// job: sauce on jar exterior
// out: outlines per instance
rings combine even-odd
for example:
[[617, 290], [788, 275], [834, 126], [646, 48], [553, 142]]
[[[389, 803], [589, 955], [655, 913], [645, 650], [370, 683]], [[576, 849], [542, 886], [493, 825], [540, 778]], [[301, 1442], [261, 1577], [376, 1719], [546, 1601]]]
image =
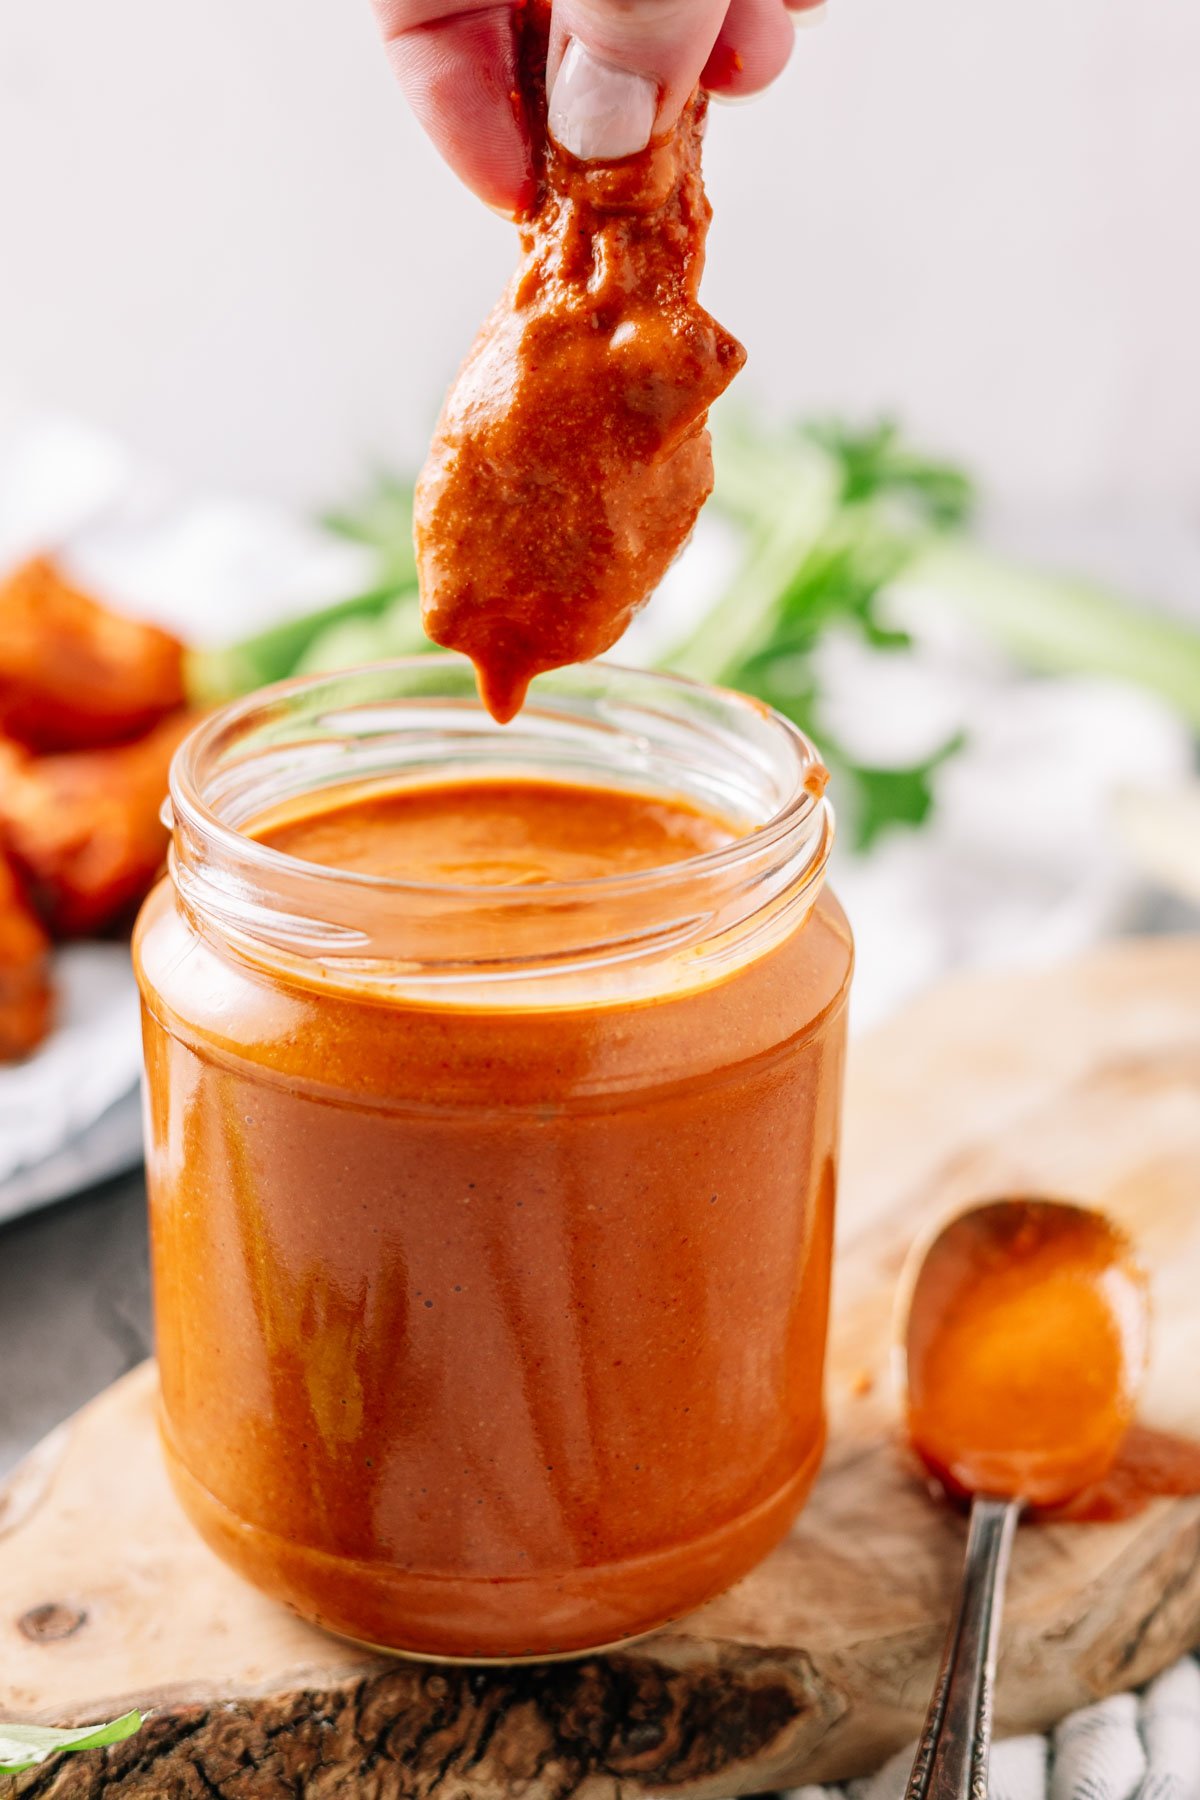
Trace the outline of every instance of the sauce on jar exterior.
[[[329, 1629], [387, 1648], [476, 1660], [575, 1652], [651, 1629], [727, 1587], [782, 1536], [814, 1478], [825, 1434], [822, 1396], [849, 934], [828, 894], [785, 934], [686, 985], [621, 1001], [505, 1006], [503, 984], [482, 1004], [406, 999], [403, 981], [376, 986], [235, 954], [162, 887], [144, 911], [136, 946], [146, 1010], [152, 1250], [167, 1462], [186, 1509], [214, 1548], [255, 1583]], [[317, 795], [261, 818], [250, 834], [300, 864], [496, 890], [640, 871], [683, 870], [680, 911], [700, 904], [705, 884], [688, 862], [740, 836], [740, 827], [673, 796], [553, 781], [490, 778]], [[603, 935], [605, 882], [597, 881], [586, 919]]]

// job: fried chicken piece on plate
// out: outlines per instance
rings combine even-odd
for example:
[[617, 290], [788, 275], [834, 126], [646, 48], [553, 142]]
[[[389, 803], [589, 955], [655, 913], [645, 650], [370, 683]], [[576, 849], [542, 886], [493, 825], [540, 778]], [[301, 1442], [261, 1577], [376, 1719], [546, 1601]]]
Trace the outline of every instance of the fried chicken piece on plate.
[[163, 864], [168, 836], [159, 814], [168, 790], [168, 770], [175, 749], [195, 721], [195, 715], [180, 711], [161, 721], [150, 733], [133, 743], [92, 751], [33, 757], [14, 744], [0, 745], [0, 832], [39, 912], [57, 938], [98, 934], [125, 920], [152, 885]]
[[67, 581], [51, 559], [39, 556], [0, 580], [0, 732], [38, 751], [71, 750], [126, 741], [138, 736], [184, 703], [183, 645], [167, 631], [114, 613]]
[[29, 1054], [44, 1038], [51, 1024], [50, 947], [47, 935], [28, 903], [16, 871], [6, 852], [0, 847], [0, 1063], [16, 1060]]
[[532, 133], [538, 195], [521, 227], [521, 259], [516, 274], [482, 331], [448, 395], [416, 493], [415, 528], [425, 626], [435, 642], [466, 652], [475, 662], [485, 704], [502, 721], [519, 711], [530, 679], [541, 671], [599, 655], [617, 640], [686, 541], [714, 480], [706, 412], [744, 363], [744, 350], [702, 307], [697, 298], [710, 213], [699, 166], [706, 98], [694, 95], [673, 132], [638, 155], [608, 166], [583, 165], [558, 148], [546, 131], [545, 70], [549, 4], [533, 0], [518, 13], [522, 99]]

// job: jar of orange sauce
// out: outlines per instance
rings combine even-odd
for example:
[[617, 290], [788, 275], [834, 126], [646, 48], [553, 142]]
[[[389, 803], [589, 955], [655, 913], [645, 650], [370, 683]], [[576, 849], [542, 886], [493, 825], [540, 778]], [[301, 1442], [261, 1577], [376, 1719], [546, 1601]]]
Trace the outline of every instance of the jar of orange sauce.
[[173, 766], [171, 872], [145, 905], [135, 940], [144, 1009], [152, 1259], [165, 1452], [178, 1497], [210, 1546], [254, 1584], [330, 1630], [387, 1650], [474, 1660], [565, 1655], [628, 1639], [684, 1613], [731, 1584], [784, 1534], [812, 1483], [823, 1448], [822, 1398], [850, 933], [823, 881], [833, 828], [815, 750], [792, 725], [747, 698], [600, 664], [546, 677], [515, 724], [497, 728], [476, 702], [467, 665], [431, 657], [268, 689], [213, 716], [186, 741]]

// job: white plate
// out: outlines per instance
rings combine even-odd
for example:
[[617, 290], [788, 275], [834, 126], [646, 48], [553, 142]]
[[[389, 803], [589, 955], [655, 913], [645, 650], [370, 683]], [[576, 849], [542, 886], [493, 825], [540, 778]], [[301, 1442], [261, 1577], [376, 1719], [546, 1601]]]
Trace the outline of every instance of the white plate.
[[0, 1222], [75, 1192], [135, 1165], [141, 1156], [139, 1086], [141, 1053], [137, 995], [127, 945], [79, 944], [63, 948], [55, 956], [56, 1025], [44, 1043], [24, 1062], [0, 1067]]

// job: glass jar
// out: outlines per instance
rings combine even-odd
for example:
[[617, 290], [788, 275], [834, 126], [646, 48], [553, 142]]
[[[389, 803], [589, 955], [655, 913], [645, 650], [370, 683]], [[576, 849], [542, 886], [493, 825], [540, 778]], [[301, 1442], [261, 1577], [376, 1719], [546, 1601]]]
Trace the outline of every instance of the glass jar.
[[[172, 770], [170, 869], [140, 917], [134, 948], [144, 1005], [152, 1262], [165, 1453], [181, 1502], [212, 1548], [258, 1586], [330, 1630], [387, 1650], [480, 1661], [576, 1653], [630, 1638], [686, 1612], [735, 1581], [784, 1534], [814, 1479], [824, 1442], [822, 1397], [850, 932], [822, 882], [833, 829], [815, 750], [789, 723], [748, 698], [602, 664], [545, 677], [515, 723], [499, 729], [476, 704], [470, 669], [455, 658], [426, 657], [270, 689], [215, 714], [183, 745]], [[561, 884], [429, 886], [297, 861], [247, 833], [269, 811], [333, 789], [494, 778], [498, 771], [688, 800], [736, 826], [735, 840], [672, 866]]]

